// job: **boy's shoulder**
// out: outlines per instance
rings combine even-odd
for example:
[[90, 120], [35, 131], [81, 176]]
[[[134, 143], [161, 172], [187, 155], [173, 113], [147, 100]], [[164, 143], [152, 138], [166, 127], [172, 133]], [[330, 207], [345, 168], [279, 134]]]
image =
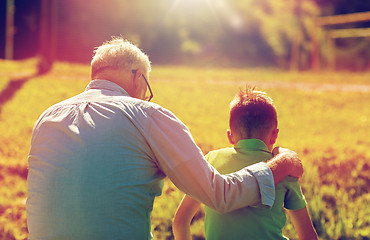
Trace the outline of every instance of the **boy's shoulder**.
[[205, 156], [207, 159], [207, 160], [211, 158], [213, 158], [217, 156], [217, 157], [221, 155], [222, 156], [228, 155], [236, 153], [235, 148], [231, 147], [224, 147], [226, 148], [222, 148], [214, 150], [213, 150], [207, 153]]
[[207, 160], [207, 161], [211, 161], [215, 159], [228, 157], [229, 156], [235, 153], [235, 148], [231, 147], [224, 147], [226, 148], [222, 148], [214, 150], [213, 150], [207, 153], [205, 156]]
[[[278, 189], [300, 189], [301, 187], [300, 183], [298, 178], [293, 177], [289, 176], [286, 177], [276, 185], [277, 190]], [[293, 190], [295, 191], [297, 190]]]
[[226, 147], [228, 148], [223, 148], [211, 151], [205, 156], [206, 160], [212, 165], [220, 172], [223, 174], [226, 174], [240, 169], [234, 169], [233, 166], [235, 165], [234, 156], [236, 153], [235, 149], [231, 147]]

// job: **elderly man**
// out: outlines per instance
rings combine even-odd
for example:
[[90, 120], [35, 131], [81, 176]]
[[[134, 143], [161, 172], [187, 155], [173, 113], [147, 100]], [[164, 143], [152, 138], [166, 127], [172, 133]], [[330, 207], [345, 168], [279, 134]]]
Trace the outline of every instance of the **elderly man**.
[[28, 159], [29, 164], [27, 210], [29, 235], [29, 240], [50, 239], [151, 239], [150, 215], [152, 210], [154, 198], [162, 193], [163, 179], [167, 176], [179, 189], [219, 212], [225, 212], [249, 205], [260, 203], [271, 206], [274, 200], [274, 185], [287, 175], [300, 177], [303, 171], [300, 160], [294, 152], [284, 150], [268, 163], [260, 163], [229, 175], [220, 175], [212, 166], [207, 163], [186, 126], [169, 111], [156, 104], [148, 102], [152, 96], [147, 80], [151, 69], [148, 57], [134, 45], [121, 38], [114, 38], [96, 49], [91, 65], [91, 81], [84, 92], [51, 107], [42, 114], [35, 125]]

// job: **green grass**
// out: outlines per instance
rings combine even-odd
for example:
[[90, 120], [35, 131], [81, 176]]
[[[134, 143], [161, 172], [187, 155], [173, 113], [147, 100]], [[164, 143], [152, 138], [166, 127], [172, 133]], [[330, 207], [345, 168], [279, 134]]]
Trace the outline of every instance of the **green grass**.
[[[369, 188], [370, 178], [370, 154], [367, 149], [370, 144], [370, 140], [367, 135], [370, 131], [370, 92], [365, 90], [370, 87], [370, 73], [327, 72], [321, 73], [302, 72], [284, 72], [273, 69], [206, 69], [183, 67], [153, 66], [150, 82], [154, 92], [154, 101], [175, 113], [189, 128], [196, 142], [205, 154], [213, 149], [229, 146], [226, 135], [228, 124], [228, 109], [229, 103], [238, 89], [249, 83], [266, 92], [274, 99], [278, 112], [280, 130], [278, 144], [296, 151], [301, 157], [306, 170], [301, 182], [312, 218], [321, 239], [367, 239], [370, 234], [369, 208], [370, 200]], [[89, 81], [89, 66], [57, 63], [51, 73], [31, 79], [1, 108], [0, 121], [0, 239], [25, 239], [27, 235], [25, 206], [26, 192], [27, 157], [33, 126], [39, 115], [49, 106], [84, 90]], [[156, 199], [152, 216], [152, 228], [155, 239], [171, 239], [171, 224], [173, 215], [183, 194], [167, 180], [162, 196]], [[0, 61], [0, 92], [14, 76], [32, 74], [35, 64], [34, 60], [19, 62]], [[200, 212], [192, 226], [194, 236], [202, 236], [203, 216]], [[294, 239], [295, 234], [292, 224], [288, 223], [285, 229], [286, 234]], [[350, 88], [353, 84], [358, 88]]]
[[[367, 137], [369, 131], [370, 101], [369, 92], [340, 91], [316, 89], [308, 91], [304, 89], [298, 89], [294, 86], [278, 87], [266, 83], [276, 81], [276, 76], [281, 76], [281, 82], [291, 81], [296, 73], [270, 72], [265, 73], [259, 72], [254, 79], [253, 84], [265, 86], [260, 89], [266, 91], [274, 99], [278, 110], [280, 134], [278, 140], [279, 145], [293, 149], [299, 153], [305, 166], [306, 170], [302, 183], [314, 223], [322, 239], [360, 239], [369, 234], [369, 222], [365, 217], [369, 212], [368, 208], [369, 204], [368, 184], [369, 180], [369, 163], [370, 155], [366, 149], [370, 142]], [[247, 73], [247, 70], [230, 71], [230, 82], [234, 78], [233, 85], [223, 78], [219, 78], [218, 71], [208, 72], [215, 80], [210, 77], [205, 81], [201, 78], [187, 81], [183, 78], [177, 76], [171, 81], [163, 81], [159, 78], [157, 83], [153, 72], [153, 85], [159, 84], [153, 88], [158, 92], [157, 102], [171, 110], [188, 125], [196, 141], [205, 153], [212, 149], [228, 146], [226, 135], [226, 129], [228, 125], [228, 105], [238, 88], [249, 81], [248, 74], [244, 75], [235, 73]], [[317, 73], [302, 73], [298, 81], [309, 79], [305, 83], [315, 83]], [[361, 75], [353, 74], [352, 78], [357, 84], [368, 85], [368, 80]], [[286, 228], [287, 235], [294, 239], [295, 233], [290, 222]], [[198, 71], [186, 70], [184, 74], [205, 74]], [[166, 215], [172, 215], [176, 207], [166, 209]], [[343, 77], [342, 73], [335, 74], [331, 73], [336, 80]], [[202, 235], [200, 228], [194, 226], [197, 235]], [[338, 83], [327, 81], [323, 78], [322, 83], [337, 84]], [[339, 82], [338, 84], [350, 84], [350, 82]], [[169, 197], [165, 196], [161, 197], [167, 201]], [[239, 80], [235, 80], [237, 75]], [[362, 207], [357, 207], [361, 203]], [[157, 202], [161, 201], [160, 197]]]

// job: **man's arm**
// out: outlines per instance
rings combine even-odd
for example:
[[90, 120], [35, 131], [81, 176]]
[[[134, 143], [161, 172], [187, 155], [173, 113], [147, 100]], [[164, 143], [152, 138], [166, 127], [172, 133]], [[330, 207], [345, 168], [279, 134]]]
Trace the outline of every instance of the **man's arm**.
[[309, 215], [306, 207], [303, 208], [298, 210], [288, 210], [288, 213], [291, 218], [291, 219], [296, 230], [300, 240], [317, 240], [318, 238], [317, 234], [313, 226]]
[[194, 216], [198, 210], [200, 206], [201, 203], [193, 199], [189, 196], [185, 195], [176, 212], [175, 215], [173, 222], [172, 228], [175, 239], [176, 240], [191, 240], [192, 238], [190, 228], [191, 221]]
[[274, 178], [273, 174], [282, 178], [291, 173], [289, 165], [292, 161], [283, 156], [289, 156], [293, 153], [282, 153], [269, 163], [274, 171], [272, 172], [266, 163], [259, 163], [240, 170], [240, 171], [226, 175], [222, 175], [207, 162], [204, 157], [201, 150], [196, 145], [187, 127], [170, 112], [162, 108], [158, 108], [150, 114], [146, 116], [148, 123], [146, 131], [142, 134], [148, 137], [147, 140], [155, 157], [154, 160], [158, 166], [180, 190], [220, 213], [225, 213], [242, 207], [255, 205], [261, 203], [265, 205], [272, 206], [275, 197]]

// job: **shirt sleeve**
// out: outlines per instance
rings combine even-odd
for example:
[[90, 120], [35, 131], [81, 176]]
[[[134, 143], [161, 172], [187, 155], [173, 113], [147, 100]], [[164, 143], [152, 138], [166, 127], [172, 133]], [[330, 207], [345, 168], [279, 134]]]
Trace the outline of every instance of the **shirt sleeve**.
[[298, 210], [304, 208], [307, 204], [307, 203], [303, 194], [301, 188], [300, 184], [297, 178], [289, 177], [289, 176], [284, 179], [284, 184], [287, 188], [287, 192], [285, 196], [284, 205], [285, 208], [291, 210]]
[[264, 205], [270, 206], [270, 207], [274, 204], [275, 198], [275, 189], [273, 177], [271, 170], [267, 165], [265, 162], [260, 162], [253, 165], [247, 167], [247, 168], [250, 172], [257, 180], [259, 186], [259, 190], [261, 195], [261, 203]]
[[160, 107], [159, 109], [150, 115], [150, 119], [149, 136], [147, 140], [156, 158], [157, 163], [159, 167], [179, 189], [213, 209], [221, 213], [225, 213], [242, 207], [249, 206], [261, 203], [270, 206], [273, 204], [274, 194], [271, 196], [271, 189], [274, 189], [274, 183], [272, 173], [266, 164], [253, 165], [230, 174], [222, 175], [206, 161], [201, 151], [194, 141], [189, 131], [185, 125], [169, 111]]

